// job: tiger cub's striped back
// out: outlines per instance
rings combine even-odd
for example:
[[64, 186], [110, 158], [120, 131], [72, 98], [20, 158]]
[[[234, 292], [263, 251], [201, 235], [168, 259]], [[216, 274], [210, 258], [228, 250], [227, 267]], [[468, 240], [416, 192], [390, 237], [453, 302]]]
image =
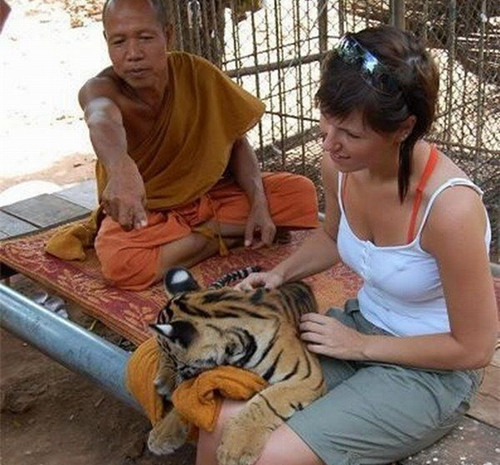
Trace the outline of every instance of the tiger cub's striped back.
[[[249, 461], [237, 462], [250, 464], [257, 459], [268, 435], [273, 430], [289, 418], [297, 409], [302, 408], [323, 394], [325, 387], [319, 363], [315, 355], [309, 352], [299, 338], [299, 323], [301, 314], [317, 311], [317, 305], [311, 289], [303, 282], [288, 283], [275, 290], [261, 288], [251, 291], [242, 291], [226, 287], [218, 289], [201, 289], [189, 272], [183, 269], [176, 268], [167, 272], [165, 284], [171, 298], [159, 315], [157, 324], [153, 325], [158, 335], [158, 341], [164, 353], [166, 371], [175, 371], [176, 384], [211, 368], [227, 365], [243, 368], [258, 374], [269, 382], [269, 386], [251, 399], [226, 429], [218, 455], [221, 464], [229, 463], [242, 454], [249, 457]], [[163, 449], [158, 445], [164, 440], [152, 431], [149, 444], [153, 451]], [[244, 437], [252, 438], [252, 445], [245, 443]], [[160, 371], [159, 378], [171, 376]]]

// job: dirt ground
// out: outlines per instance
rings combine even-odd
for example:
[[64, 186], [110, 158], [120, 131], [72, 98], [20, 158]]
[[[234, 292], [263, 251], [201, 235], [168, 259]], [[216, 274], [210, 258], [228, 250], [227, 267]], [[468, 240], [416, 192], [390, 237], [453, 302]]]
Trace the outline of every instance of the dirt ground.
[[[188, 445], [172, 456], [156, 457], [148, 451], [145, 443], [150, 426], [149, 422], [142, 414], [127, 406], [81, 376], [68, 370], [4, 330], [0, 330], [0, 394], [0, 463], [8, 465], [186, 465], [194, 463], [194, 448]], [[12, 286], [29, 296], [39, 287], [31, 281], [21, 277], [16, 277], [12, 279]], [[88, 328], [93, 321], [83, 316], [75, 306], [69, 308], [70, 318]], [[118, 338], [100, 325], [93, 331], [112, 340]]]
[[[12, 9], [0, 38], [0, 144], [2, 155], [2, 167], [0, 171], [0, 198], [10, 192], [13, 202], [26, 196], [29, 183], [49, 183], [61, 188], [92, 177], [94, 155], [77, 101], [77, 89], [90, 77], [108, 64], [99, 16], [102, 0], [7, 0]], [[79, 375], [68, 370], [5, 331], [0, 330], [0, 462], [4, 465], [185, 465], [194, 463], [194, 448], [187, 446], [172, 457], [155, 457], [146, 450], [145, 443], [150, 426], [146, 418], [106, 393]], [[18, 276], [11, 279], [12, 286], [29, 296], [39, 288], [34, 282]], [[75, 307], [69, 307], [70, 317], [87, 327], [93, 323]], [[96, 331], [110, 339], [117, 337], [97, 324]]]

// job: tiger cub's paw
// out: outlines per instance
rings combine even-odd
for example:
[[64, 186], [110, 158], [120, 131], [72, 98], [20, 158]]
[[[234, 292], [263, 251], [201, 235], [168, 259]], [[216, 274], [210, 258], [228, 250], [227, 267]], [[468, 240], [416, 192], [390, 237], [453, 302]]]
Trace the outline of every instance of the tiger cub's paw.
[[251, 465], [255, 463], [260, 456], [264, 447], [267, 435], [260, 431], [255, 431], [252, 429], [240, 427], [234, 423], [230, 422], [227, 426], [223, 434], [221, 442], [217, 450], [217, 458], [220, 465]]
[[164, 418], [157, 423], [151, 431], [148, 438], [148, 447], [151, 452], [157, 455], [166, 455], [172, 453], [186, 442], [189, 430], [189, 426], [178, 414], [175, 410], [171, 410]]

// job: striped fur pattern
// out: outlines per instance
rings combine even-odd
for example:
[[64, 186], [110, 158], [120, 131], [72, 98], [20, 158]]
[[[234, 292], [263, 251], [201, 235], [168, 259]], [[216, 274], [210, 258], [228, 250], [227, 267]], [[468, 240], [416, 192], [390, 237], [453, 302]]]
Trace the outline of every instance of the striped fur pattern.
[[[288, 283], [273, 291], [262, 288], [251, 291], [240, 291], [229, 287], [201, 289], [188, 271], [180, 268], [175, 268], [166, 273], [165, 285], [171, 299], [160, 313], [156, 324], [152, 325], [163, 353], [162, 362], [155, 385], [161, 390], [166, 385], [170, 389], [185, 380], [193, 377], [206, 370], [225, 365], [235, 366], [252, 371], [268, 381], [269, 385], [246, 403], [244, 407], [229, 423], [225, 429], [217, 454], [221, 465], [251, 465], [259, 458], [269, 434], [295, 413], [325, 393], [325, 384], [317, 357], [306, 349], [298, 336], [298, 325], [302, 314], [317, 311], [317, 305], [311, 289], [303, 282]], [[159, 454], [172, 452], [185, 441], [184, 430], [178, 425], [182, 422], [174, 409], [151, 431], [148, 443], [150, 450]]]
[[252, 273], [261, 271], [261, 266], [249, 266], [229, 272], [218, 279], [209, 286], [210, 289], [218, 289], [227, 286], [232, 283], [238, 280], [242, 280]]

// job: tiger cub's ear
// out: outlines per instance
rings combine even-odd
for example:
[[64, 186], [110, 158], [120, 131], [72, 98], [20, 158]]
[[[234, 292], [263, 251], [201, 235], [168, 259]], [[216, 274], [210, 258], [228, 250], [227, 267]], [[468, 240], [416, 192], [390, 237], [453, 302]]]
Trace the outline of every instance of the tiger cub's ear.
[[198, 332], [194, 326], [190, 322], [181, 320], [168, 324], [150, 324], [150, 327], [161, 336], [165, 337], [175, 343], [175, 342], [179, 343], [182, 347], [187, 348], [198, 334]]
[[164, 276], [164, 285], [168, 296], [172, 297], [179, 293], [183, 292], [187, 292], [201, 290], [199, 285], [191, 273], [186, 269], [182, 267], [174, 267], [167, 270]]

